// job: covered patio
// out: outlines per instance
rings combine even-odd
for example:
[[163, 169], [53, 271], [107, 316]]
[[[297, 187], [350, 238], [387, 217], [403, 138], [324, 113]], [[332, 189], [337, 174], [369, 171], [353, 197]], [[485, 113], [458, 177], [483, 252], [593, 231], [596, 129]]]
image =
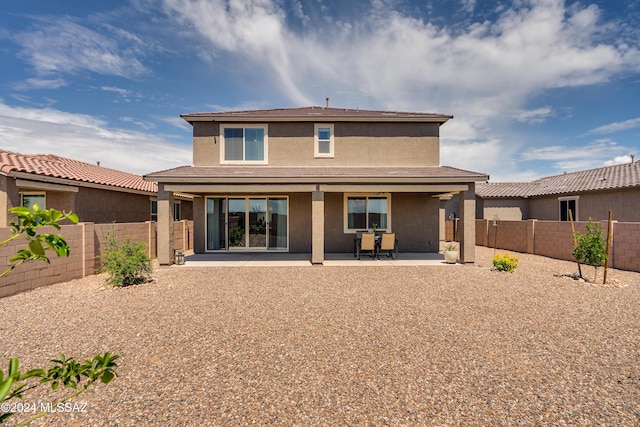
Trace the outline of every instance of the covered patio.
[[[311, 253], [267, 253], [263, 252], [255, 253], [237, 252], [235, 253], [220, 253], [186, 254], [184, 265], [174, 265], [181, 268], [200, 267], [253, 267], [313, 266]], [[379, 258], [373, 258], [368, 255], [362, 255], [360, 260], [356, 259], [352, 253], [325, 253], [323, 266], [363, 266], [367, 267], [376, 266], [460, 266], [460, 263], [452, 264], [446, 264], [443, 253], [430, 253], [400, 252], [398, 259], [392, 259], [383, 254]]]

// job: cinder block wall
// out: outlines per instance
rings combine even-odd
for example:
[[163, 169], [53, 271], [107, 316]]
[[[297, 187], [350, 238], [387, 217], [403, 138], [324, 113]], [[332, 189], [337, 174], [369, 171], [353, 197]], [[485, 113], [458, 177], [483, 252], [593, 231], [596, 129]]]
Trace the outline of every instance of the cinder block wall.
[[[93, 270], [86, 268], [83, 246], [85, 234], [84, 224], [76, 225], [62, 226], [60, 232], [52, 227], [43, 229], [40, 233], [62, 234], [70, 247], [70, 255], [66, 258], [59, 258], [52, 250], [48, 254], [50, 264], [40, 261], [33, 261], [22, 264], [17, 267], [5, 277], [0, 278], [0, 297], [11, 295], [44, 286], [71, 280], [87, 274], [92, 274]], [[4, 271], [8, 266], [8, 260], [15, 255], [19, 249], [26, 247], [26, 240], [18, 239], [10, 242], [0, 248], [0, 268]], [[3, 241], [12, 235], [9, 228], [1, 228], [0, 237]]]
[[[573, 236], [570, 223], [558, 221], [539, 221], [535, 220], [523, 221], [500, 221], [497, 227], [493, 227], [491, 220], [476, 220], [476, 244], [481, 246], [494, 247], [501, 249], [544, 256], [552, 258], [574, 261], [572, 253], [573, 245]], [[613, 238], [611, 243], [609, 267], [625, 270], [640, 272], [640, 223], [632, 222], [623, 223], [619, 222], [613, 222]], [[574, 222], [574, 230], [584, 234], [588, 222], [584, 221]], [[605, 239], [607, 232], [607, 221], [601, 221], [600, 226]], [[496, 228], [498, 233], [496, 238]]]
[[640, 272], [640, 223], [614, 223], [614, 231], [613, 246], [614, 250], [612, 254], [613, 262], [616, 268], [627, 270]]
[[[128, 236], [134, 241], [143, 241], [147, 246], [150, 258], [157, 258], [157, 231], [155, 222], [143, 222], [139, 223], [127, 223], [105, 224], [83, 223], [75, 225], [63, 225], [59, 231], [52, 228], [41, 229], [39, 233], [53, 233], [63, 235], [70, 247], [70, 257], [60, 258], [53, 252], [49, 252], [50, 264], [39, 261], [32, 261], [21, 265], [17, 267], [5, 277], [0, 278], [0, 298], [31, 290], [40, 287], [84, 277], [99, 272], [101, 265], [99, 256], [108, 234], [112, 232], [121, 240]], [[181, 248], [186, 251], [193, 250], [193, 221], [186, 220], [174, 222], [174, 230], [181, 243], [177, 248]], [[26, 240], [18, 239], [0, 247], [0, 268], [3, 272], [8, 264], [8, 260], [15, 255], [19, 249], [26, 247]], [[11, 229], [3, 226], [0, 230], [0, 240], [3, 241], [11, 237]]]

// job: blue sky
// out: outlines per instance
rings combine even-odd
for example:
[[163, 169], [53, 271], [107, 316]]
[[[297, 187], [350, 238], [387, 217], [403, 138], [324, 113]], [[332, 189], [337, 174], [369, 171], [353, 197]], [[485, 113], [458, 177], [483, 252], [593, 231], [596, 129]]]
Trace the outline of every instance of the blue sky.
[[0, 16], [0, 148], [26, 153], [51, 153], [141, 174], [191, 163], [191, 127], [178, 116], [183, 113], [253, 108], [272, 108], [323, 105], [327, 96], [334, 107], [430, 112], [455, 115], [441, 130], [441, 164], [490, 174], [492, 181], [528, 181], [542, 176], [630, 161], [630, 154], [640, 157], [640, 0], [585, 0], [578, 2], [555, 0], [445, 0], [423, 1], [393, 0], [132, 0], [91, 2], [83, 0], [4, 1]]

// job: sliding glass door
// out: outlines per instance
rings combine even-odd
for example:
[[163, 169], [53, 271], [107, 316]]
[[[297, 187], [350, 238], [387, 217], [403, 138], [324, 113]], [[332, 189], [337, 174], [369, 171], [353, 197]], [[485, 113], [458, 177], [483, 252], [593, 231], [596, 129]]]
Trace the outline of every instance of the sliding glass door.
[[206, 203], [207, 251], [232, 250], [248, 250], [252, 251], [269, 250], [288, 250], [288, 199], [284, 197], [230, 197], [228, 198], [208, 198]]

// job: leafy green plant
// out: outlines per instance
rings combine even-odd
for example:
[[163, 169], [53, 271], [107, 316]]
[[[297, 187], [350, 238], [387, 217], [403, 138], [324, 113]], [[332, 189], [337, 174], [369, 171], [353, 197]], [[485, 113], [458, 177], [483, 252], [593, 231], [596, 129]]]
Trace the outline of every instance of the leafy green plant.
[[10, 223], [12, 236], [0, 243], [1, 247], [14, 240], [23, 239], [28, 242], [28, 247], [18, 250], [15, 256], [8, 259], [9, 267], [1, 273], [0, 277], [6, 276], [18, 266], [28, 261], [42, 261], [50, 264], [46, 251], [53, 250], [59, 257], [68, 257], [70, 249], [64, 237], [57, 234], [47, 233], [39, 234], [37, 229], [46, 226], [50, 226], [58, 230], [60, 229], [60, 222], [66, 219], [74, 223], [78, 222], [77, 214], [64, 212], [53, 209], [39, 209], [39, 205], [35, 204], [31, 207], [16, 207], [9, 209], [9, 213], [15, 215], [19, 220]]
[[519, 264], [519, 261], [517, 257], [508, 253], [502, 254], [495, 254], [493, 258], [493, 265], [495, 270], [500, 271], [514, 272]]
[[229, 228], [229, 242], [230, 246], [235, 246], [244, 245], [244, 230], [241, 226], [237, 225], [236, 225]]
[[[107, 352], [103, 355], [98, 354], [92, 359], [81, 363], [73, 358], [66, 358], [63, 353], [59, 359], [50, 360], [54, 364], [48, 369], [33, 369], [23, 374], [19, 370], [19, 360], [15, 358], [10, 359], [7, 374], [0, 370], [0, 403], [4, 403], [3, 410], [12, 406], [8, 401], [12, 399], [23, 399], [25, 393], [42, 384], [51, 383], [53, 392], [61, 386], [75, 390], [48, 405], [41, 405], [37, 407], [32, 403], [33, 412], [39, 413], [22, 422], [17, 426], [24, 426], [46, 415], [71, 399], [81, 394], [97, 381], [107, 384], [117, 376], [116, 369], [118, 365], [114, 362], [121, 356]], [[0, 424], [16, 413], [8, 411], [0, 414]]]
[[599, 223], [593, 221], [590, 217], [589, 222], [586, 226], [586, 230], [584, 234], [576, 231], [574, 235], [576, 242], [573, 247], [573, 257], [579, 262], [583, 262], [589, 265], [595, 268], [594, 282], [597, 276], [597, 268], [605, 263], [607, 259], [606, 246]]
[[147, 254], [146, 245], [142, 242], [134, 242], [127, 236], [123, 242], [119, 241], [113, 232], [106, 235], [106, 244], [101, 257], [103, 261], [103, 270], [108, 273], [107, 283], [113, 286], [119, 287], [139, 284], [147, 282], [152, 271], [151, 261]]
[[458, 250], [456, 245], [451, 243], [444, 248], [445, 251], [456, 251]]

